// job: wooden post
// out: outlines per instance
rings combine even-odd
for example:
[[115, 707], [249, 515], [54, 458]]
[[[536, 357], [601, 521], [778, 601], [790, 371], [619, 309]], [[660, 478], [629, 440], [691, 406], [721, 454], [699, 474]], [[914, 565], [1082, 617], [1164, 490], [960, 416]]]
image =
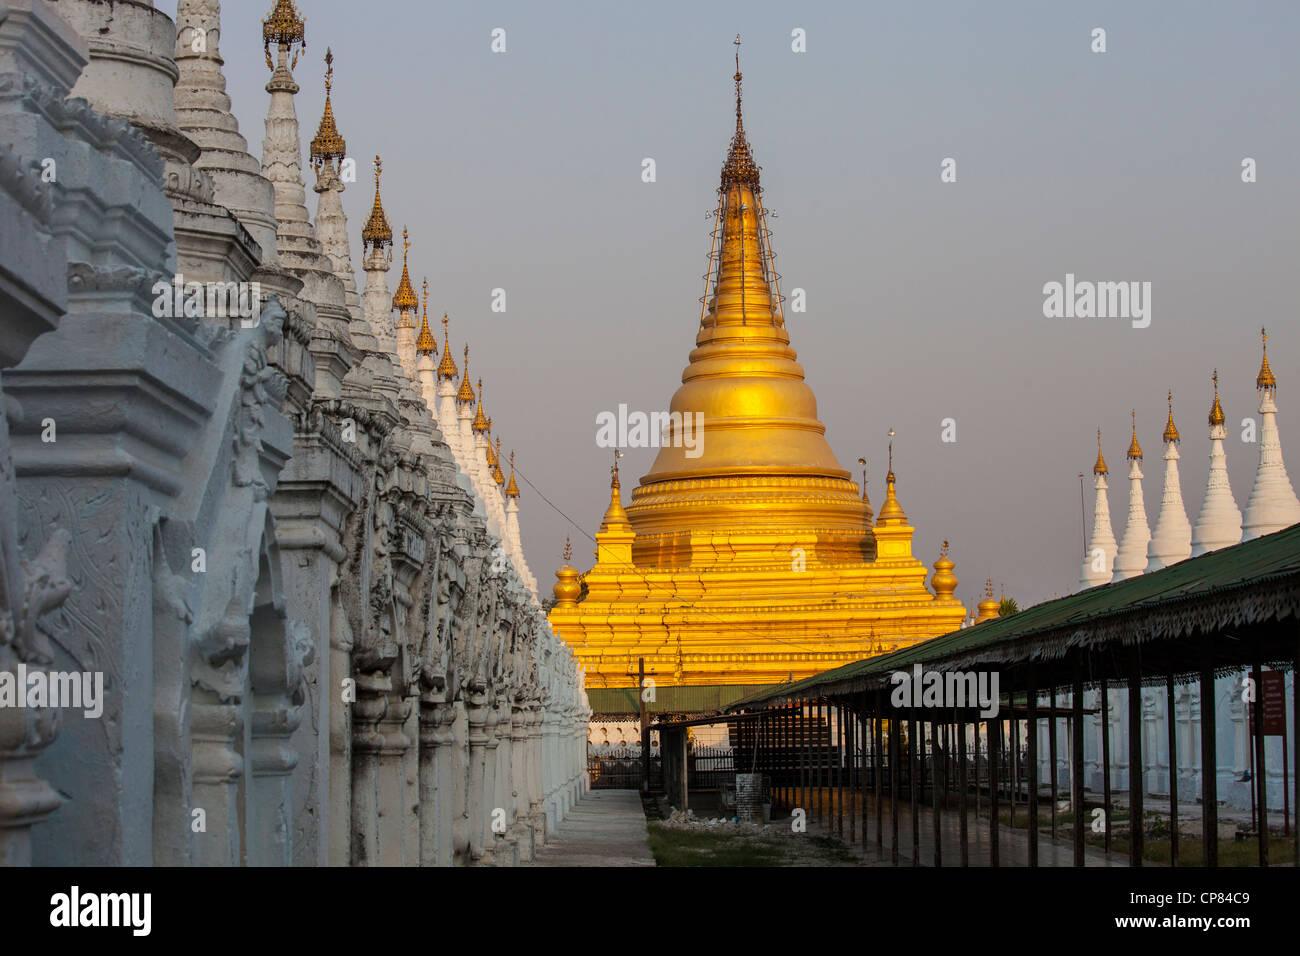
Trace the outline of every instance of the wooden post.
[[1255, 777], [1255, 785], [1258, 792], [1258, 859], [1260, 867], [1267, 867], [1269, 863], [1269, 848], [1267, 814], [1267, 781], [1265, 751], [1263, 694], [1262, 683], [1262, 669], [1257, 649], [1255, 660], [1252, 667], [1252, 677], [1255, 689], [1253, 741], [1256, 752], [1257, 771]]
[[999, 802], [999, 773], [998, 766], [1001, 737], [1000, 720], [989, 719], [986, 724], [987, 730], [987, 753], [989, 766], [990, 796], [990, 866], [999, 867], [999, 839], [998, 824]]
[[[1130, 867], [1143, 867], [1144, 833], [1144, 799], [1141, 688], [1141, 665], [1135, 648], [1129, 665], [1128, 688], [1130, 798]], [[1109, 814], [1107, 820], [1109, 833]]]
[[1084, 833], [1086, 809], [1084, 799], [1083, 674], [1082, 651], [1076, 651], [1072, 687], [1072, 791], [1074, 854], [1074, 866], [1081, 867], [1085, 865], [1085, 846]]
[[897, 867], [899, 859], [898, 791], [899, 787], [898, 772], [898, 759], [900, 755], [901, 746], [898, 737], [898, 729], [900, 721], [895, 717], [889, 721], [889, 752], [890, 794], [891, 852], [892, 863]]
[[1169, 672], [1166, 676], [1166, 699], [1169, 766], [1169, 781], [1171, 812], [1170, 821], [1171, 842], [1170, 847], [1170, 867], [1178, 867], [1178, 840], [1179, 836], [1178, 809], [1178, 769], [1175, 682], [1173, 674]]
[[919, 807], [920, 766], [921, 760], [919, 749], [920, 739], [917, 720], [913, 717], [909, 722], [909, 776], [911, 805], [912, 855], [912, 867], [919, 867], [919, 846], [920, 830]]
[[1034, 667], [1031, 663], [1027, 668], [1026, 677], [1027, 709], [1027, 740], [1028, 784], [1027, 805], [1028, 866], [1038, 867], [1038, 720], [1036, 675]]
[[960, 866], [969, 867], [968, 818], [968, 799], [966, 753], [966, 726], [964, 721], [958, 719], [956, 723], [957, 749], [957, 761], [959, 822]]
[[1215, 683], [1213, 649], [1209, 635], [1202, 637], [1201, 669], [1200, 676], [1201, 736], [1202, 816], [1202, 829], [1204, 852], [1203, 862], [1206, 867], [1218, 867], [1217, 774], [1217, 758], [1215, 716]]
[[882, 775], [884, 763], [882, 759], [882, 712], [881, 708], [882, 694], [878, 689], [875, 694], [875, 704], [873, 720], [873, 787], [875, 803], [875, 829], [877, 846], [883, 851], [883, 784]]
[[1058, 789], [1058, 727], [1056, 711], [1059, 697], [1057, 688], [1054, 684], [1051, 688], [1051, 694], [1048, 723], [1049, 732], [1050, 798], [1051, 838], [1055, 840], [1057, 829], [1058, 804], [1059, 800]]
[[650, 789], [651, 761], [650, 756], [650, 738], [648, 708], [645, 696], [645, 668], [644, 657], [639, 657], [638, 662], [638, 689], [641, 748], [643, 778], [641, 788], [641, 793], [648, 793]]
[[[932, 766], [932, 805], [934, 853], [934, 867], [942, 867], [941, 834], [941, 822], [940, 779], [938, 774], [933, 772]], [[938, 744], [939, 729], [936, 721], [930, 721], [931, 749], [931, 758], [933, 766], [935, 753], [939, 751]]]
[[1101, 709], [1100, 720], [1102, 732], [1102, 753], [1104, 825], [1104, 852], [1109, 855], [1111, 851], [1112, 835], [1111, 817], [1113, 812], [1112, 801], [1110, 737], [1109, 704], [1109, 686], [1104, 674], [1100, 681], [1100, 695]]

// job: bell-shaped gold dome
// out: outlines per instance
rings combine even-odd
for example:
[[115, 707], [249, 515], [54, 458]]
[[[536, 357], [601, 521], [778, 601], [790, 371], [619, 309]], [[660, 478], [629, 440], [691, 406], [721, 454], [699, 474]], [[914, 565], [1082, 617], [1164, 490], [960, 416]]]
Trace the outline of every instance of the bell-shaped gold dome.
[[[669, 406], [669, 423], [654, 463], [633, 494], [627, 513], [637, 536], [637, 555], [657, 563], [690, 564], [689, 535], [716, 531], [774, 536], [799, 531], [819, 534], [819, 559], [868, 560], [875, 554], [866, 504], [827, 443], [814, 396], [786, 331], [758, 172], [743, 128], [737, 70], [737, 124], [720, 185], [711, 266], [711, 285], [690, 360]], [[756, 542], [755, 559], [775, 557]]]

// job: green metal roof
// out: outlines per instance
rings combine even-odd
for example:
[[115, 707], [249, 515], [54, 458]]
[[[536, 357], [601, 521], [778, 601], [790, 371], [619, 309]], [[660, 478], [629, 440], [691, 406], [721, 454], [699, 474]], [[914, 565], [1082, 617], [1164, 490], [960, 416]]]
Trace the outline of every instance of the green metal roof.
[[[1176, 565], [1039, 604], [1005, 617], [996, 618], [887, 654], [859, 661], [792, 683], [769, 687], [729, 706], [729, 712], [769, 700], [806, 694], [813, 689], [856, 678], [877, 681], [914, 664], [958, 660], [982, 660], [1006, 663], [1058, 656], [1063, 652], [1062, 637], [1077, 643], [1117, 638], [1132, 641], [1185, 636], [1199, 629], [1246, 624], [1261, 620], [1300, 616], [1300, 527], [1299, 523], [1279, 532], [1182, 561]], [[1055, 640], [1056, 648], [1045, 646]]]
[[[649, 714], [699, 714], [720, 711], [734, 702], [773, 686], [762, 684], [744, 684], [740, 685], [655, 685], [655, 699], [647, 703]], [[619, 688], [590, 688], [586, 691], [594, 719], [604, 716], [625, 715], [634, 718], [639, 712], [639, 689], [635, 687]]]

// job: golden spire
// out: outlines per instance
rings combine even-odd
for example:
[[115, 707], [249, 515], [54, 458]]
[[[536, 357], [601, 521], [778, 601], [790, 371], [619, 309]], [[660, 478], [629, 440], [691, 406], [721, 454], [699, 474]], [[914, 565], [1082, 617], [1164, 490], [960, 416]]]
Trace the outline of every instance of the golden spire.
[[1214, 385], [1214, 402], [1208, 418], [1208, 422], [1211, 427], [1216, 427], [1223, 426], [1225, 422], [1225, 416], [1220, 403], [1218, 392], [1218, 386], [1217, 369], [1215, 369], [1212, 377]]
[[507, 497], [514, 498], [518, 498], [520, 493], [515, 477], [515, 467], [514, 463], [515, 453], [513, 450], [510, 454], [510, 468], [511, 468], [509, 481], [505, 492]]
[[931, 579], [931, 585], [938, 600], [952, 600], [957, 586], [959, 582], [953, 571], [955, 564], [948, 555], [949, 547], [949, 542], [944, 540], [940, 556], [933, 564], [935, 571]]
[[1143, 454], [1136, 435], [1135, 414], [1135, 409], [1131, 410], [1132, 424], [1132, 439], [1126, 457], [1129, 460], [1143, 460]]
[[485, 457], [490, 473], [498, 464], [499, 460], [497, 454], [494, 450], [490, 432], [489, 432], [486, 438], [486, 444]]
[[736, 92], [736, 127], [726, 160], [722, 168], [721, 179], [721, 188], [725, 189], [734, 184], [743, 184], [758, 190], [760, 168], [754, 163], [752, 151], [745, 135], [742, 110], [742, 76], [739, 66], [740, 37], [738, 33], [734, 43], [736, 50], [735, 54], [736, 70], [734, 77]]
[[445, 312], [442, 321], [444, 328], [444, 344], [441, 361], [437, 370], [438, 380], [449, 379], [454, 379], [459, 372], [450, 352], [448, 336], [448, 317]]
[[613, 465], [611, 469], [611, 499], [603, 518], [599, 531], [602, 532], [630, 530], [630, 526], [628, 516], [621, 503], [621, 487], [618, 464], [618, 458], [622, 455], [619, 450], [615, 448]]
[[1263, 359], [1256, 383], [1258, 391], [1269, 390], [1276, 391], [1277, 384], [1276, 379], [1269, 365], [1267, 355], [1267, 335], [1265, 327], [1260, 329], [1263, 342]]
[[977, 623], [998, 617], [1000, 612], [1000, 604], [994, 597], [993, 583], [990, 577], [986, 582], [985, 599], [978, 604], [978, 610]]
[[861, 500], [866, 510], [866, 521], [869, 525], [874, 515], [867, 492], [867, 463], [865, 459], [860, 457], [857, 462], [862, 466]]
[[427, 319], [428, 283], [426, 278], [423, 282], [423, 313], [419, 332], [416, 343], [417, 353], [433, 355], [437, 353], [436, 341], [433, 337], [429, 328]]
[[478, 402], [477, 411], [472, 424], [472, 429], [474, 433], [481, 433], [486, 432], [489, 428], [489, 423], [484, 413], [482, 400], [483, 388], [481, 376], [478, 381]]
[[403, 312], [415, 310], [419, 304], [410, 281], [407, 261], [410, 245], [408, 237], [408, 231], [404, 226], [403, 235], [404, 253], [403, 272], [397, 290], [392, 301], [392, 309]]
[[887, 473], [887, 487], [885, 500], [876, 518], [877, 526], [900, 525], [906, 524], [907, 518], [896, 496], [895, 487], [896, 478], [892, 470]]
[[505, 477], [500, 467], [500, 451], [501, 439], [497, 436], [496, 445], [495, 462], [493, 466], [493, 478], [497, 485], [501, 486], [505, 484]]
[[1162, 437], [1164, 442], [1169, 442], [1180, 443], [1180, 438], [1179, 433], [1175, 425], [1172, 413], [1172, 391], [1168, 391], [1168, 420]]
[[363, 250], [387, 248], [390, 263], [393, 232], [382, 206], [380, 195], [380, 177], [382, 170], [382, 161], [377, 153], [374, 160], [375, 178], [375, 198], [369, 218], [363, 229]]
[[1093, 469], [1094, 475], [1103, 475], [1108, 474], [1108, 469], [1102, 453], [1101, 440], [1101, 429], [1098, 427], [1097, 434], [1098, 456]]
[[[305, 20], [299, 15], [293, 0], [278, 0], [268, 17], [263, 20], [264, 49], [268, 68], [274, 68], [270, 52], [271, 46], [284, 47], [287, 54], [297, 44], [302, 44], [302, 50], [306, 50], [305, 33]], [[295, 68], [301, 51], [295, 52], [291, 68]]]
[[[457, 404], [468, 404], [475, 402], [475, 395], [474, 390], [469, 381], [469, 346], [466, 344], [464, 352], [464, 369], [460, 386], [456, 398]], [[444, 358], [447, 352], [444, 349]]]
[[324, 111], [318, 130], [310, 145], [309, 160], [318, 173], [324, 164], [333, 160], [341, 160], [346, 154], [346, 143], [337, 130], [331, 103], [333, 63], [332, 51], [327, 47], [325, 58], [327, 66], [325, 77], [325, 89], [326, 93]]
[[579, 573], [571, 566], [572, 550], [570, 538], [566, 536], [566, 541], [563, 553], [564, 566], [556, 572], [557, 582], [553, 587], [553, 591], [558, 607], [574, 607], [583, 590], [579, 578]]

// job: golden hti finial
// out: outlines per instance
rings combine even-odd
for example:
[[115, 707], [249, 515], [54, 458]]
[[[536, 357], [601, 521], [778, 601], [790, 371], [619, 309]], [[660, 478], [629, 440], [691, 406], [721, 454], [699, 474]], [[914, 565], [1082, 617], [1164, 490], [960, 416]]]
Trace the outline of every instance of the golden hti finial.
[[472, 404], [475, 400], [475, 392], [469, 381], [470, 370], [469, 355], [469, 348], [467, 343], [464, 350], [464, 370], [462, 374], [462, 380], [456, 398], [457, 404]]
[[1213, 373], [1212, 378], [1214, 385], [1214, 402], [1208, 418], [1208, 422], [1211, 427], [1220, 427], [1224, 425], [1225, 421], [1225, 416], [1221, 406], [1218, 391], [1218, 386], [1217, 367]]
[[408, 256], [410, 245], [408, 231], [404, 226], [403, 235], [403, 270], [399, 285], [392, 301], [392, 309], [400, 312], [415, 311], [418, 307], [418, 300], [410, 281], [408, 267]]
[[515, 477], [515, 452], [512, 450], [509, 457], [510, 463], [510, 476], [505, 493], [508, 498], [518, 498], [520, 493]]
[[380, 195], [380, 178], [382, 170], [382, 161], [377, 153], [374, 160], [375, 182], [375, 195], [371, 213], [362, 231], [363, 251], [387, 249], [389, 263], [392, 258], [392, 248], [393, 232], [382, 206]]
[[428, 298], [428, 282], [426, 277], [423, 281], [423, 311], [420, 329], [417, 338], [416, 344], [417, 354], [436, 355], [436, 342], [429, 329], [427, 312]]
[[942, 556], [947, 557], [949, 552], [949, 542], [946, 538], [942, 543], [941, 554]]
[[493, 467], [493, 479], [498, 486], [503, 486], [505, 483], [505, 477], [500, 467], [500, 452], [501, 440], [499, 435], [496, 440], [496, 446], [495, 463]]
[[1144, 457], [1136, 435], [1135, 413], [1135, 409], [1131, 410], [1132, 426], [1132, 435], [1131, 442], [1126, 457], [1129, 460], [1136, 460], [1141, 461]]
[[441, 361], [437, 370], [438, 380], [454, 380], [459, 372], [450, 351], [448, 327], [449, 319], [445, 312], [442, 321], [444, 328], [444, 344]]
[[1097, 438], [1098, 456], [1092, 472], [1096, 475], [1103, 475], [1108, 474], [1108, 469], [1102, 453], [1101, 438], [1101, 429], [1097, 428]]
[[562, 556], [562, 557], [566, 564], [570, 563], [572, 559], [572, 549], [570, 537], [566, 535], [566, 541]]
[[734, 42], [735, 47], [736, 71], [734, 77], [736, 92], [736, 127], [721, 174], [721, 189], [726, 190], [730, 185], [743, 184], [755, 189], [759, 187], [760, 168], [754, 162], [751, 149], [744, 132], [742, 106], [742, 76], [739, 66], [739, 56], [740, 38], [739, 33]]
[[499, 463], [498, 455], [494, 449], [490, 433], [490, 421], [489, 423], [489, 430], [486, 436], [486, 441], [485, 458], [490, 474]]
[[298, 12], [293, 0], [278, 0], [268, 17], [263, 20], [264, 50], [268, 69], [275, 69], [270, 52], [271, 46], [275, 45], [282, 51], [286, 58], [296, 45], [301, 44], [301, 49], [295, 52], [290, 69], [296, 68], [299, 54], [306, 49], [305, 34], [305, 21]]
[[616, 490], [621, 489], [619, 474], [618, 460], [622, 454], [620, 450], [614, 449], [614, 459], [611, 471], [611, 489]]
[[870, 503], [867, 491], [867, 463], [865, 457], [859, 457], [858, 462], [862, 468], [862, 479], [861, 498], [863, 502], [867, 507], [870, 512]]
[[888, 453], [889, 451], [887, 479], [888, 482], [893, 482], [895, 478], [892, 468], [892, 440], [895, 435], [895, 430], [891, 427], [888, 432], [888, 436], [890, 440], [888, 444]]
[[310, 145], [309, 162], [318, 174], [326, 163], [344, 159], [346, 152], [346, 144], [337, 129], [332, 109], [331, 99], [333, 64], [332, 50], [327, 48], [325, 59], [327, 66], [325, 77], [325, 87], [326, 93], [324, 111], [318, 130]]
[[1261, 367], [1257, 377], [1256, 385], [1258, 390], [1263, 391], [1270, 390], [1275, 392], [1277, 385], [1276, 379], [1269, 365], [1267, 354], [1267, 333], [1265, 328], [1261, 328], [1261, 333], [1263, 344], [1263, 357]]
[[1166, 426], [1162, 437], [1164, 442], [1180, 443], [1180, 438], [1179, 433], [1175, 425], [1172, 413], [1172, 392], [1170, 389], [1167, 396], [1168, 402], [1168, 417]]
[[477, 434], [487, 432], [489, 428], [489, 422], [485, 415], [483, 407], [483, 383], [481, 377], [478, 380], [478, 403], [476, 415], [472, 423], [472, 431]]

